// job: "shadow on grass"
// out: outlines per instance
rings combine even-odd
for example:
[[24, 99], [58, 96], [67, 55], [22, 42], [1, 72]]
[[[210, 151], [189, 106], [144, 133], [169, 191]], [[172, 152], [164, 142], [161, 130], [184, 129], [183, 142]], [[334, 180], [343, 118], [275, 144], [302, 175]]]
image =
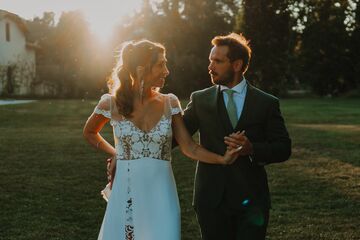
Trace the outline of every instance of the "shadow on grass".
[[359, 188], [353, 190], [357, 191], [356, 196], [345, 194], [341, 186], [334, 185], [331, 176], [324, 178], [307, 170], [308, 166], [302, 164], [307, 160], [306, 157], [302, 159], [293, 159], [286, 163], [269, 167], [269, 177], [271, 188], [273, 207], [270, 222], [269, 233], [270, 239], [307, 239], [311, 240], [328, 239], [351, 239], [355, 240], [360, 233], [358, 227], [358, 217], [360, 214]]
[[332, 157], [336, 158], [341, 161], [348, 163], [358, 167], [360, 166], [360, 136], [359, 132], [355, 131], [350, 131], [341, 129], [327, 129], [325, 130], [317, 128], [316, 129], [294, 125], [289, 125], [289, 131], [291, 136], [296, 136], [293, 139], [293, 145], [299, 148], [303, 148], [316, 153], [321, 156], [328, 157]]

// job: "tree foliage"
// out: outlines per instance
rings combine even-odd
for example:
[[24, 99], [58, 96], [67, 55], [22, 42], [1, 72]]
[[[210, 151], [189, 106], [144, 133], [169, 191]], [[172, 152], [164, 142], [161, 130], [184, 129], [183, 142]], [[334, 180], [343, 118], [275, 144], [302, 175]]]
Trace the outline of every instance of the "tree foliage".
[[353, 56], [356, 46], [352, 44], [357, 34], [358, 28], [353, 32], [348, 31], [344, 22], [347, 17], [346, 10], [348, 4], [347, 0], [340, 1], [336, 0], [329, 0], [325, 1], [309, 1], [307, 7], [313, 9], [308, 16], [308, 21], [305, 29], [301, 36], [301, 52], [299, 57], [299, 61], [304, 67], [303, 71], [299, 74], [300, 78], [307, 82], [318, 95], [337, 95], [350, 90], [358, 85], [357, 78], [353, 75], [356, 70], [355, 64], [359, 61]]
[[41, 81], [51, 84], [56, 89], [55, 94], [60, 97], [83, 97], [87, 95], [93, 95], [100, 89], [105, 87], [105, 75], [109, 72], [111, 64], [106, 60], [110, 57], [104, 57], [104, 51], [91, 33], [87, 22], [81, 12], [77, 11], [71, 11], [67, 12], [63, 12], [57, 24], [55, 26], [54, 13], [50, 12], [45, 12], [41, 18], [37, 17], [27, 23], [30, 31], [30, 40], [36, 42], [40, 45], [40, 49], [37, 54], [38, 57], [37, 62]]
[[169, 77], [164, 91], [170, 91], [183, 96], [187, 96], [191, 91], [205, 87], [210, 85], [210, 82], [207, 68], [208, 64], [208, 57], [211, 46], [210, 41], [215, 35], [222, 34], [226, 34], [232, 31], [235, 20], [234, 18], [239, 6], [238, 1], [231, 0], [217, 1], [189, 0], [167, 0], [156, 3], [145, 0], [142, 10], [119, 26], [116, 35], [116, 44], [126, 40], [146, 38], [163, 43], [167, 49], [167, 56], [171, 73]]
[[65, 96], [75, 96], [98, 95], [99, 89], [106, 90], [106, 79], [109, 75], [115, 60], [114, 50], [124, 41], [146, 38], [163, 43], [166, 46], [170, 72], [164, 91], [172, 92], [185, 97], [192, 91], [211, 85], [208, 72], [208, 57], [211, 47], [210, 41], [214, 36], [228, 33], [233, 31], [244, 34], [250, 41], [253, 52], [253, 57], [246, 77], [249, 81], [267, 91], [276, 95], [286, 94], [287, 89], [310, 88], [318, 95], [338, 95], [359, 87], [360, 62], [358, 57], [360, 53], [359, 0], [214, 0], [210, 1], [198, 0], [143, 0], [143, 7], [134, 14], [123, 18], [115, 30], [110, 43], [106, 46], [101, 45], [91, 33], [85, 18], [80, 12], [64, 12], [60, 18], [59, 22], [55, 24], [53, 12], [45, 12], [43, 16], [35, 18], [27, 24], [31, 27], [31, 39], [41, 45], [38, 64], [43, 65], [50, 64], [58, 66], [57, 74], [49, 74], [47, 81], [53, 80], [58, 89], [58, 94]]
[[289, 15], [286, 10], [287, 6], [286, 1], [244, 0], [242, 4], [241, 16], [238, 20], [236, 32], [243, 32], [245, 36], [249, 39], [253, 50], [253, 55], [249, 73], [249, 80], [253, 80], [256, 85], [260, 85], [265, 90], [277, 94], [284, 91], [287, 80], [287, 76], [290, 70], [288, 65], [291, 49], [290, 40]]

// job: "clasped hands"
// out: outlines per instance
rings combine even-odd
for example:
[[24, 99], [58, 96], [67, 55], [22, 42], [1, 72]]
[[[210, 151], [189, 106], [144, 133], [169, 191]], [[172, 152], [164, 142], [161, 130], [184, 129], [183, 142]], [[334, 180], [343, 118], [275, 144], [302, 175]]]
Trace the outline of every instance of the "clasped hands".
[[251, 155], [253, 152], [253, 148], [252, 144], [246, 136], [244, 131], [239, 131], [224, 137], [224, 141], [227, 146], [227, 150], [224, 156], [227, 160], [227, 164], [231, 164], [236, 161], [236, 159], [240, 156], [244, 156]]
[[[227, 146], [227, 150], [225, 154], [224, 155], [224, 163], [228, 165], [234, 163], [239, 156], [245, 156], [250, 155], [253, 153], [253, 149], [252, 144], [246, 136], [244, 131], [239, 131], [224, 137], [224, 141]], [[116, 167], [115, 160], [111, 158], [107, 158], [107, 172], [108, 180], [110, 183], [110, 189], [112, 186], [113, 180], [115, 175], [115, 171]]]

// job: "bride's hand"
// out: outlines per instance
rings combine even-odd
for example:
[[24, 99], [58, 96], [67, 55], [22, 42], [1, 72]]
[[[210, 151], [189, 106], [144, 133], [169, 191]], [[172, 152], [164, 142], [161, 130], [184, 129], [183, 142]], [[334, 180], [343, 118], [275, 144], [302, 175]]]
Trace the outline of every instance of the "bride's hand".
[[224, 164], [229, 165], [235, 162], [237, 158], [238, 158], [240, 154], [239, 153], [241, 149], [241, 147], [237, 148], [235, 148], [227, 147], [227, 151], [225, 153], [223, 157], [224, 163]]

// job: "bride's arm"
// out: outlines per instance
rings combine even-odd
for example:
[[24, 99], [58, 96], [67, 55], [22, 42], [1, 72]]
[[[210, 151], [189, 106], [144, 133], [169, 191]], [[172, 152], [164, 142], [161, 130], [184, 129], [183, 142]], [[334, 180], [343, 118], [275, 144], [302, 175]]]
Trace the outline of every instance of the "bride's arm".
[[172, 116], [172, 123], [174, 136], [183, 154], [190, 158], [203, 162], [213, 164], [230, 164], [236, 160], [238, 154], [235, 150], [226, 152], [225, 157], [211, 152], [202, 147], [193, 140], [186, 128], [183, 120], [181, 114], [176, 114]]
[[117, 153], [116, 152], [115, 148], [104, 139], [99, 133], [103, 127], [109, 120], [109, 119], [100, 114], [93, 113], [88, 119], [83, 129], [83, 135], [86, 140], [93, 146], [98, 149], [112, 156], [113, 156]]

